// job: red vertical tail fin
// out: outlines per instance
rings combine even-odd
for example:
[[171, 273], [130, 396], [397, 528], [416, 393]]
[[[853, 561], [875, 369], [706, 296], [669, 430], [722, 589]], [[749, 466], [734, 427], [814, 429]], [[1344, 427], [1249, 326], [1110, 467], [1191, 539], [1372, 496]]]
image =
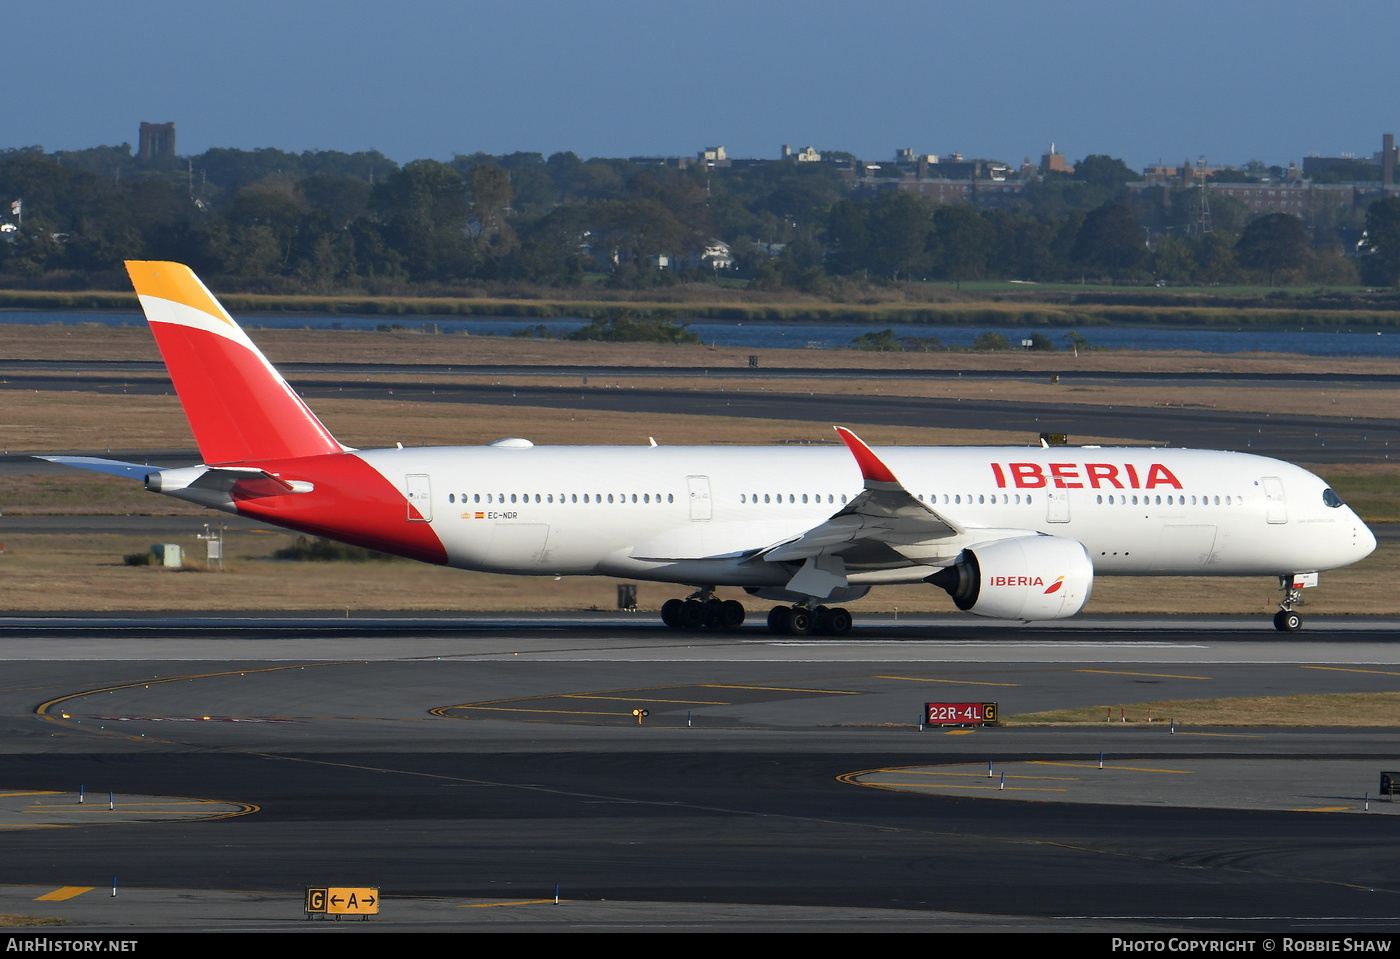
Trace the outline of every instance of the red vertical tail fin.
[[342, 452], [343, 448], [188, 267], [173, 262], [129, 261], [125, 264], [189, 422], [204, 462], [214, 464], [288, 458]]

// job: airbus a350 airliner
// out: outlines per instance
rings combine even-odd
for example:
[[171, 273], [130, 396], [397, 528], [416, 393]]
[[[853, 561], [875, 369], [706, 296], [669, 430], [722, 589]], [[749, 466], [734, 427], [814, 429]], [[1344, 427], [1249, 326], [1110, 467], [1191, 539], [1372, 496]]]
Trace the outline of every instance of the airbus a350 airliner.
[[778, 603], [768, 614], [768, 629], [780, 634], [846, 634], [853, 621], [845, 606], [878, 585], [924, 582], [947, 591], [958, 608], [978, 615], [1028, 621], [1072, 617], [1088, 601], [1095, 575], [1278, 576], [1284, 594], [1273, 623], [1280, 631], [1300, 628], [1299, 590], [1317, 583], [1317, 572], [1354, 563], [1373, 551], [1376, 539], [1354, 512], [1317, 476], [1285, 462], [1241, 453], [1152, 448], [870, 448], [848, 429], [836, 428], [845, 448], [539, 447], [515, 437], [476, 447], [356, 450], [335, 439], [187, 266], [167, 262], [129, 261], [126, 266], [193, 431], [203, 464], [171, 469], [86, 457], [49, 457], [56, 462], [138, 478], [152, 491], [295, 530], [436, 564], [514, 574], [614, 576], [688, 585], [691, 595], [666, 601], [661, 616], [669, 627], [735, 628], [745, 620], [743, 604], [714, 596], [721, 585]]

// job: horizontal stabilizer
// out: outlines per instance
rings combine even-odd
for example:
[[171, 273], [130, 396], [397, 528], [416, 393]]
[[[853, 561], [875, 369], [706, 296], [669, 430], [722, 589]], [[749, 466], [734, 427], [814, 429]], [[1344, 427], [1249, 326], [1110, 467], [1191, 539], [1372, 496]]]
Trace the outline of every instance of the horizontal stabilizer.
[[44, 456], [36, 458], [59, 464], [107, 474], [143, 479], [152, 472], [158, 472], [160, 468], [144, 464], [138, 464], [85, 456]]
[[240, 499], [245, 499], [306, 493], [314, 490], [314, 485], [306, 481], [289, 481], [261, 469], [198, 466], [160, 471], [148, 471], [147, 487], [155, 492], [177, 495], [182, 491], [193, 490], [232, 495]]

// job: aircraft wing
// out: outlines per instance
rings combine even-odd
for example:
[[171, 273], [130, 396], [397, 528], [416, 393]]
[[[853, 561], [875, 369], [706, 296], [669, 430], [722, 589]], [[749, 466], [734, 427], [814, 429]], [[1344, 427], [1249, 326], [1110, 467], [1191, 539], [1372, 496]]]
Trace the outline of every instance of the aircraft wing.
[[854, 432], [838, 426], [837, 433], [853, 454], [862, 472], [865, 489], [831, 518], [805, 532], [755, 552], [746, 561], [804, 564], [788, 585], [789, 590], [823, 596], [846, 584], [845, 569], [849, 562], [867, 566], [948, 565], [962, 547], [950, 542], [965, 529], [922, 502], [909, 492], [876, 454]]

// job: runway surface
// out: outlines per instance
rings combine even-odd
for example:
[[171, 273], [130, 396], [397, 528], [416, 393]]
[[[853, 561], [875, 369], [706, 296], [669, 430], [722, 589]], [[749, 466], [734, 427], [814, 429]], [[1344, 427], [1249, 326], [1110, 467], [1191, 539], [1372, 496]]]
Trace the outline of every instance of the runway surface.
[[[1379, 771], [1400, 767], [1397, 729], [1184, 729], [1135, 714], [1132, 704], [1151, 700], [1394, 690], [1400, 675], [1399, 621], [1315, 617], [1300, 636], [1281, 637], [1256, 619], [1093, 617], [1068, 625], [1009, 627], [950, 616], [870, 618], [857, 638], [817, 641], [774, 638], [761, 629], [684, 635], [620, 614], [574, 617], [521, 615], [450, 617], [46, 617], [0, 619], [0, 792], [12, 795], [1, 804], [0, 911], [67, 916], [89, 928], [303, 929], [299, 890], [320, 883], [379, 886], [386, 898], [376, 929], [498, 928], [527, 929], [923, 929], [1371, 931], [1400, 928], [1400, 814], [1374, 797]], [[1069, 706], [1122, 704], [1130, 721], [1067, 729], [918, 730], [921, 705], [930, 700], [997, 702], [1003, 715]], [[1057, 768], [1063, 800], [1024, 802], [997, 790], [892, 791], [859, 783], [872, 770], [975, 772], [963, 785], [987, 786], [986, 765], [1015, 775]], [[19, 792], [51, 792], [34, 803], [72, 806], [79, 785], [103, 800], [77, 827], [35, 829]], [[123, 822], [161, 798], [246, 813], [201, 821]], [[60, 900], [33, 901], [58, 889], [91, 889]], [[115, 874], [123, 894], [106, 895]]]

